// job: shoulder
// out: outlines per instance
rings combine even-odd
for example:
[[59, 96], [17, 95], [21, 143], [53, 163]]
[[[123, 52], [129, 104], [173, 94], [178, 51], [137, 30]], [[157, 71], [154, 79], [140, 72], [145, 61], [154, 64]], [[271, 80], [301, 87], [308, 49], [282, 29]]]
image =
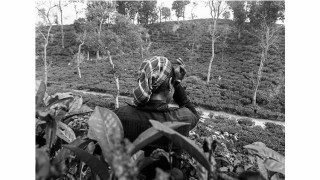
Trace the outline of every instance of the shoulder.
[[181, 117], [193, 118], [197, 118], [195, 114], [187, 108], [185, 107], [181, 107], [175, 110]]
[[129, 105], [125, 105], [125, 106], [120, 107], [114, 111], [117, 115], [126, 114], [131, 113], [131, 112], [136, 110], [137, 109]]

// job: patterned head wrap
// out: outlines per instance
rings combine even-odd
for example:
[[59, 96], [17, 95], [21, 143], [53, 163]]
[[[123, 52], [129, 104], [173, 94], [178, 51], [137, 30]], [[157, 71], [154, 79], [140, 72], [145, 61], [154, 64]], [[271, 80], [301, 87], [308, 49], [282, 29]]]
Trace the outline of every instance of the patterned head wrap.
[[143, 105], [148, 102], [153, 92], [171, 75], [172, 69], [172, 65], [170, 61], [166, 58], [161, 56], [154, 56], [154, 57], [144, 60], [141, 65], [139, 71], [138, 85], [133, 90], [134, 101], [133, 101], [137, 106]]

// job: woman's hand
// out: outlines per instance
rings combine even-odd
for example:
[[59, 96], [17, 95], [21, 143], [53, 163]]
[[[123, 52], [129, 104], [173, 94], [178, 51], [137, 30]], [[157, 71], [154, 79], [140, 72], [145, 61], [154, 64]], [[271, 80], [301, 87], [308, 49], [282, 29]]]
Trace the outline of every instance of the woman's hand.
[[185, 65], [182, 59], [180, 58], [178, 58], [177, 61], [179, 65], [174, 71], [176, 79], [176, 81], [181, 82], [183, 79], [186, 73]]

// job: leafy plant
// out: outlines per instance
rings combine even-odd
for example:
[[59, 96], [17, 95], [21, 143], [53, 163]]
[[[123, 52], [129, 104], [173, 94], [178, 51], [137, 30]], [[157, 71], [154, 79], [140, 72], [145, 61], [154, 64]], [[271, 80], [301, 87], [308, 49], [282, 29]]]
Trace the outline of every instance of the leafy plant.
[[269, 148], [263, 143], [259, 142], [256, 142], [251, 144], [244, 146], [248, 151], [249, 153], [254, 155], [257, 156], [257, 161], [259, 166], [259, 170], [263, 176], [267, 179], [271, 179], [274, 177], [275, 179], [279, 179], [279, 175], [276, 174], [279, 173], [283, 175], [285, 175], [285, 157], [280, 154]]

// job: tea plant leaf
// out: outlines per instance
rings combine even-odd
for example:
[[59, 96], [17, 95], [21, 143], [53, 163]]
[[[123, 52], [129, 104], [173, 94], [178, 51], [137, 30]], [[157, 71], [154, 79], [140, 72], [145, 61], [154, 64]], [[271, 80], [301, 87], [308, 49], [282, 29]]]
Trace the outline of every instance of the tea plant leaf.
[[[158, 130], [153, 127], [152, 127], [146, 130], [137, 137], [133, 143], [134, 147], [130, 152], [131, 155], [135, 154], [135, 153], [143, 148], [147, 145], [158, 139], [164, 135]], [[176, 129], [183, 126], [189, 125], [189, 123], [179, 122], [164, 122], [163, 124], [166, 126], [170, 127], [168, 128]]]
[[46, 90], [46, 86], [44, 82], [42, 81], [37, 80], [36, 83], [36, 107], [39, 107], [43, 102], [43, 100], [45, 96]]
[[50, 101], [51, 103], [48, 104], [46, 108], [47, 110], [55, 108], [56, 109], [61, 109], [61, 107], [63, 107], [67, 109], [67, 106], [69, 102], [73, 100], [73, 97], [65, 97], [67, 98], [58, 99]]
[[73, 98], [73, 94], [70, 92], [66, 92], [68, 93], [56, 93], [53, 95], [52, 95], [47, 98], [45, 104], [46, 102], [46, 105], [52, 104], [54, 102], [60, 100], [69, 98]]
[[88, 113], [93, 111], [90, 107], [84, 104], [80, 107], [80, 108], [74, 111], [70, 111], [70, 109], [68, 113], [66, 116], [69, 116], [66, 118], [69, 118], [71, 116], [82, 114]]
[[105, 163], [99, 160], [99, 159], [85, 151], [79, 148], [68, 145], [64, 145], [62, 146], [70, 150], [75, 153], [76, 156], [82, 161], [88, 165], [91, 169], [93, 171], [97, 174], [98, 174], [101, 179], [105, 180], [109, 179], [109, 175], [110, 175], [108, 171], [108, 164]]
[[283, 180], [279, 177], [279, 173], [275, 173], [271, 178], [271, 180]]
[[248, 151], [252, 154], [258, 155], [259, 156], [263, 158], [271, 158], [278, 161], [282, 163], [285, 163], [285, 159], [284, 156], [283, 156], [277, 152], [267, 147], [262, 143], [256, 143], [254, 144], [250, 144], [243, 147], [249, 150]]
[[57, 136], [62, 139], [68, 143], [70, 143], [76, 139], [75, 133], [73, 131], [69, 126], [61, 122], [60, 123], [59, 121], [58, 126]]
[[264, 164], [267, 170], [268, 169], [270, 171], [274, 172], [278, 172], [284, 174], [285, 174], [285, 164], [271, 159], [266, 159], [264, 163]]
[[37, 148], [36, 151], [36, 179], [44, 179], [46, 178], [50, 171], [50, 160], [48, 154], [42, 149]]
[[[54, 158], [52, 162], [54, 164], [60, 163], [61, 162], [65, 160], [71, 153], [71, 151], [69, 149], [63, 148], [59, 150], [57, 154]], [[70, 146], [77, 147], [81, 149], [82, 149], [88, 146], [89, 143], [93, 141], [89, 139], [81, 137], [77, 137], [75, 140], [68, 144]]]
[[112, 150], [115, 145], [120, 143], [123, 138], [124, 134], [122, 125], [119, 119], [111, 110], [97, 106], [89, 119], [88, 124], [89, 122], [89, 132], [91, 128], [91, 131], [94, 133], [95, 137], [99, 144], [102, 150], [103, 155], [105, 159], [105, 161], [110, 162], [110, 161], [113, 157], [112, 156]]
[[47, 147], [49, 148], [53, 147], [52, 146], [55, 142], [56, 138], [57, 126], [57, 122], [54, 120], [50, 121], [48, 121], [47, 124], [45, 131], [46, 143]]
[[194, 158], [203, 166], [210, 172], [211, 171], [210, 164], [206, 157], [202, 152], [200, 148], [193, 142], [191, 140], [172, 129], [166, 126], [159, 122], [154, 120], [150, 120], [150, 121], [154, 128], [160, 131], [167, 137], [176, 145], [187, 152], [188, 153]]
[[263, 159], [259, 158], [261, 157], [256, 157], [257, 159], [257, 163], [259, 171], [261, 174], [265, 179], [270, 179], [268, 177], [268, 173], [266, 168], [265, 167]]
[[74, 98], [72, 102], [70, 102], [69, 107], [69, 111], [67, 112], [71, 112], [70, 113], [79, 111], [79, 110], [81, 107], [83, 102], [83, 98], [80, 96], [74, 96]]

